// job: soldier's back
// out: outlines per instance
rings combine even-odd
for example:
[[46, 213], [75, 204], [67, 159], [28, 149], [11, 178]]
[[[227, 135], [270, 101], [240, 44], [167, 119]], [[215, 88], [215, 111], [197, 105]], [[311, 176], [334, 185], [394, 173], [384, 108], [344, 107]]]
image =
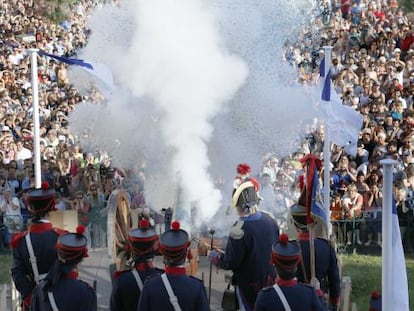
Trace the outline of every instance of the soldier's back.
[[[168, 274], [168, 280], [182, 310], [191, 311], [206, 311], [210, 310], [204, 285], [201, 280], [185, 275], [180, 275]], [[154, 278], [148, 279], [141, 294], [138, 310], [142, 311], [149, 310], [175, 311], [173, 307], [166, 289], [160, 276], [154, 276]]]
[[[281, 289], [292, 311], [301, 311], [305, 310], [314, 311], [320, 311], [324, 310], [322, 307], [314, 289], [312, 287], [302, 284], [298, 284], [291, 286], [280, 286]], [[273, 287], [269, 287], [264, 289], [259, 293], [254, 310], [257, 311], [284, 311], [285, 309], [281, 300], [276, 292]]]

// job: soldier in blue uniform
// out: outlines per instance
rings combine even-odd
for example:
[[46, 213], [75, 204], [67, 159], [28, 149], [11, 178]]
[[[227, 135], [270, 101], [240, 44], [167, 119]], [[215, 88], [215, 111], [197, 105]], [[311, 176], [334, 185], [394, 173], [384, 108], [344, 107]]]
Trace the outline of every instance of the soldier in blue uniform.
[[140, 298], [137, 311], [176, 311], [180, 310], [191, 311], [209, 311], [210, 309], [205, 288], [201, 280], [186, 275], [186, 269], [185, 264], [190, 244], [189, 237], [186, 231], [180, 229], [180, 224], [175, 220], [171, 225], [171, 229], [163, 233], [160, 238], [159, 245], [159, 250], [163, 256], [165, 265], [165, 273], [146, 280]]
[[298, 283], [296, 278], [297, 268], [300, 258], [300, 251], [297, 243], [289, 242], [287, 234], [282, 234], [279, 241], [275, 243], [272, 248], [272, 262], [274, 263], [278, 276], [274, 285], [264, 289], [258, 295], [254, 309], [256, 311], [282, 311], [286, 310], [299, 311], [305, 310], [314, 311], [323, 311], [324, 309], [317, 295], [324, 295], [321, 291], [309, 285]]
[[[315, 271], [316, 277], [320, 283], [321, 290], [327, 295], [329, 295], [329, 310], [338, 310], [340, 301], [340, 277], [336, 253], [334, 249], [327, 240], [320, 238], [314, 238], [315, 262]], [[305, 283], [309, 283], [311, 278], [310, 255], [310, 245], [309, 240], [310, 236], [307, 224], [307, 214], [306, 207], [300, 204], [296, 204], [291, 207], [291, 215], [295, 226], [298, 232], [297, 239], [300, 247], [303, 264], [299, 265], [297, 275], [299, 282]]]
[[27, 310], [30, 303], [32, 290], [39, 281], [44, 278], [49, 270], [55, 262], [57, 257], [55, 245], [59, 235], [63, 234], [65, 231], [52, 227], [52, 224], [47, 220], [48, 212], [54, 209], [55, 203], [55, 191], [49, 188], [48, 182], [44, 182], [40, 189], [33, 190], [28, 193], [28, 208], [31, 214], [32, 219], [27, 231], [15, 234], [12, 238], [11, 243], [13, 261], [11, 271], [12, 277], [16, 287], [23, 299], [23, 310]]
[[219, 253], [216, 251], [211, 251], [209, 257], [210, 262], [222, 269], [233, 271], [233, 283], [236, 287], [236, 291], [239, 302], [240, 310], [252, 310], [254, 306], [258, 292], [263, 288], [274, 283], [275, 277], [275, 270], [270, 261], [270, 251], [274, 242], [278, 241], [279, 235], [279, 229], [275, 220], [267, 213], [258, 210], [259, 199], [258, 192], [259, 186], [257, 181], [251, 177], [243, 181], [234, 193], [232, 199], [231, 207], [235, 207], [240, 217], [238, 221], [231, 227], [225, 253]]
[[87, 239], [84, 235], [85, 226], [78, 226], [76, 233], [67, 233], [60, 236], [57, 241], [56, 246], [58, 259], [50, 270], [45, 279], [38, 284], [33, 291], [33, 295], [31, 305], [31, 311], [89, 311], [97, 311], [97, 300], [95, 291], [89, 284], [78, 279], [77, 265], [82, 261], [84, 257], [88, 257], [87, 248]]
[[370, 305], [369, 311], [382, 311], [382, 298], [380, 293], [376, 291], [371, 292]]
[[162, 270], [158, 269], [153, 266], [153, 260], [155, 253], [154, 243], [158, 240], [158, 236], [154, 230], [154, 229], [149, 226], [149, 221], [145, 218], [140, 221], [138, 228], [130, 231], [128, 235], [128, 244], [130, 247], [134, 264], [134, 268], [130, 270], [115, 272], [110, 303], [110, 311], [136, 311], [139, 299], [145, 280], [155, 275], [161, 274]]

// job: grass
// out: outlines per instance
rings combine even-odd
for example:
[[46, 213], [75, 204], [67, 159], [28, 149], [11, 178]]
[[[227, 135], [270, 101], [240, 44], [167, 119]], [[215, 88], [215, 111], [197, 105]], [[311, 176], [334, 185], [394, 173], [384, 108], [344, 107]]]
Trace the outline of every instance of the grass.
[[[352, 290], [352, 296], [351, 300], [357, 304], [359, 310], [368, 310], [371, 293], [375, 290], [379, 292], [381, 291], [381, 256], [359, 255], [351, 254], [353, 255], [341, 255], [340, 257], [342, 262], [343, 276], [351, 276]], [[414, 259], [412, 257], [406, 258], [406, 262], [409, 290], [410, 310], [414, 310]]]
[[1, 253], [0, 256], [0, 284], [6, 283], [10, 282], [10, 271], [11, 267], [12, 259], [11, 253]]

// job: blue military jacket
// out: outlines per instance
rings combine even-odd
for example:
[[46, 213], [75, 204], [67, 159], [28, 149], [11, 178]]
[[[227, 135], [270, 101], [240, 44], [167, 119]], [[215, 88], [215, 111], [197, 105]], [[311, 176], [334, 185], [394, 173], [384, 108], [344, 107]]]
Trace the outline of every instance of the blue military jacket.
[[[173, 291], [178, 300], [181, 310], [190, 311], [209, 311], [210, 309], [205, 287], [201, 280], [186, 275], [185, 268], [180, 268], [166, 267], [166, 274]], [[168, 294], [160, 275], [151, 278], [146, 281], [139, 301], [137, 310], [144, 311], [174, 311]]]

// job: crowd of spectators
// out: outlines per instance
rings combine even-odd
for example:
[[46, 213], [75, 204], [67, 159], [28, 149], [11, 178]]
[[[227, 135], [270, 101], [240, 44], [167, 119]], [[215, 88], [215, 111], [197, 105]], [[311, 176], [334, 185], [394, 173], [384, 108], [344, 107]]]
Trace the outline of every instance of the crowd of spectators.
[[[73, 12], [59, 25], [35, 13], [32, 0], [20, 0], [16, 1], [0, 0], [0, 165], [0, 207], [1, 223], [0, 249], [6, 248], [11, 234], [22, 230], [27, 226], [29, 214], [26, 202], [26, 193], [35, 186], [33, 154], [33, 98], [30, 66], [30, 48], [36, 48], [58, 56], [71, 57], [86, 43], [90, 30], [86, 24], [86, 18], [90, 11], [99, 5], [98, 1], [78, 1], [73, 8]], [[105, 203], [114, 188], [118, 186], [122, 178], [128, 177], [128, 172], [112, 167], [109, 155], [96, 149], [81, 150], [77, 138], [72, 135], [68, 127], [68, 115], [77, 104], [86, 100], [99, 104], [102, 97], [96, 90], [80, 95], [74, 86], [70, 84], [67, 72], [67, 65], [46, 57], [38, 56], [39, 103], [40, 127], [41, 181], [47, 181], [57, 192], [57, 210], [74, 209], [78, 211], [79, 222], [87, 226], [87, 232], [92, 247], [104, 247], [106, 243], [106, 226]], [[139, 207], [143, 204], [142, 197], [142, 184], [144, 175], [130, 185], [134, 207]]]
[[[298, 68], [298, 83], [315, 84], [319, 78], [319, 65], [324, 57], [323, 46], [332, 45], [332, 62], [330, 66], [332, 81], [344, 104], [352, 107], [364, 116], [356, 156], [348, 155], [342, 146], [331, 145], [331, 204], [333, 228], [339, 242], [345, 245], [354, 242], [363, 246], [381, 245], [382, 170], [378, 162], [386, 157], [397, 161], [394, 174], [394, 191], [406, 252], [413, 251], [414, 206], [414, 17], [400, 8], [395, 0], [358, 1], [340, 0], [319, 0], [318, 14], [311, 24], [303, 28], [297, 40], [286, 42], [284, 54], [286, 61]], [[86, 23], [86, 16], [99, 2], [82, 0], [78, 1], [69, 17], [62, 24], [55, 24], [34, 13], [30, 0], [0, 0], [0, 187], [1, 194], [0, 209], [3, 219], [0, 242], [0, 248], [7, 246], [9, 234], [26, 228], [28, 215], [25, 193], [34, 187], [32, 102], [33, 98], [30, 76], [30, 61], [29, 48], [37, 48], [61, 56], [74, 56], [77, 49], [85, 45], [90, 31]], [[128, 182], [133, 207], [145, 207], [143, 191], [145, 177], [142, 172], [128, 172], [112, 167], [110, 156], [98, 150], [82, 150], [68, 127], [68, 115], [77, 104], [86, 100], [99, 104], [102, 98], [95, 90], [81, 95], [70, 83], [67, 72], [67, 65], [39, 55], [38, 64], [42, 180], [48, 181], [58, 192], [57, 208], [78, 210], [79, 222], [87, 226], [92, 247], [105, 246], [105, 203], [114, 188], [123, 180]], [[288, 224], [288, 208], [298, 197], [298, 177], [303, 173], [299, 159], [309, 152], [322, 156], [324, 141], [324, 130], [321, 126], [306, 134], [307, 138], [295, 153], [285, 158], [280, 158], [275, 154], [269, 154], [264, 157], [260, 179], [262, 186], [261, 194], [264, 198], [262, 208], [275, 214], [282, 229]]]
[[[414, 212], [414, 19], [413, 12], [406, 12], [393, 0], [360, 1], [338, 0], [329, 2], [321, 0], [318, 8], [319, 14], [309, 26], [302, 29], [299, 39], [295, 42], [287, 42], [285, 48], [285, 59], [299, 70], [298, 82], [305, 84], [316, 84], [319, 78], [319, 65], [324, 57], [324, 46], [332, 46], [332, 57], [330, 67], [332, 81], [335, 89], [342, 99], [342, 104], [350, 106], [363, 115], [363, 125], [360, 132], [356, 155], [347, 154], [343, 146], [331, 145], [331, 220], [333, 224], [333, 231], [339, 244], [356, 246], [361, 249], [381, 246], [382, 170], [379, 161], [385, 158], [397, 160], [394, 169], [394, 192], [405, 252], [413, 252]], [[265, 157], [262, 173], [262, 177], [271, 179], [276, 191], [276, 200], [283, 198], [297, 197], [298, 191], [296, 187], [286, 187], [285, 179], [294, 180], [302, 173], [297, 170], [285, 170], [294, 167], [294, 163], [289, 158], [281, 160], [282, 166], [276, 156]], [[307, 139], [299, 152], [303, 154], [310, 152], [323, 157], [324, 129], [322, 125], [306, 135]], [[287, 210], [289, 201], [281, 208]]]

